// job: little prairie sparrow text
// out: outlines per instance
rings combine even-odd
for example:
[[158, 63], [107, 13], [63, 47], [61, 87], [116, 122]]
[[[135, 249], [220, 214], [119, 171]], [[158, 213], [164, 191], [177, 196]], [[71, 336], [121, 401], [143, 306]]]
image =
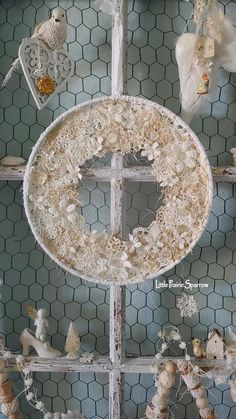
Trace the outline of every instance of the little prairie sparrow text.
[[157, 278], [155, 281], [155, 287], [156, 289], [165, 288], [178, 288], [187, 289], [191, 290], [195, 288], [207, 288], [209, 285], [206, 283], [190, 283], [192, 282], [188, 279], [182, 282], [176, 282], [170, 279], [168, 282], [164, 281], [160, 282], [159, 283]]

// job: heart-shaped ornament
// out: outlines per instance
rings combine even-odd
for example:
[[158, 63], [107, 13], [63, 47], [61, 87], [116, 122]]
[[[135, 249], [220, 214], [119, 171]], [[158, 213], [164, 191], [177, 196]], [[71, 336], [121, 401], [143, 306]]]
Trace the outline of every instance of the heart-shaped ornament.
[[36, 38], [27, 38], [21, 43], [19, 50], [19, 56], [22, 68], [27, 82], [38, 108], [41, 109], [46, 106], [50, 99], [61, 91], [73, 73], [74, 67], [74, 62], [65, 49], [55, 50], [50, 50], [43, 41]]

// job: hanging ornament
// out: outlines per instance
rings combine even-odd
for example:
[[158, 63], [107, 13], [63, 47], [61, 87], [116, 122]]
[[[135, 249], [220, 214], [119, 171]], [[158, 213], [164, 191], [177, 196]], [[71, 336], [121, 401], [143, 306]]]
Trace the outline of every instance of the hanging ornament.
[[[218, 67], [216, 57], [215, 39], [221, 39], [221, 27], [216, 22], [218, 23], [221, 11], [217, 0], [196, 0], [194, 8], [194, 20], [196, 28], [194, 33], [185, 33], [179, 37], [176, 46], [176, 58], [179, 70], [180, 86], [180, 97], [182, 108], [182, 118], [189, 124], [194, 116], [199, 114], [208, 96], [216, 87], [214, 74]], [[208, 20], [215, 23], [215, 32], [209, 30]]]
[[27, 38], [22, 41], [19, 50], [18, 57], [13, 63], [3, 82], [3, 87], [9, 81], [14, 71], [21, 66], [28, 85], [36, 103], [39, 109], [42, 109], [55, 94], [59, 93], [63, 88], [71, 76], [73, 72], [74, 63], [68, 53], [63, 47], [66, 40], [66, 16], [65, 11], [60, 8], [57, 8], [52, 11], [52, 15], [50, 19], [39, 24], [35, 29], [31, 38]]
[[196, 313], [198, 312], [198, 306], [196, 301], [195, 300], [193, 295], [189, 295], [185, 293], [183, 293], [182, 296], [177, 299], [177, 308], [179, 308], [181, 317], [191, 317]]

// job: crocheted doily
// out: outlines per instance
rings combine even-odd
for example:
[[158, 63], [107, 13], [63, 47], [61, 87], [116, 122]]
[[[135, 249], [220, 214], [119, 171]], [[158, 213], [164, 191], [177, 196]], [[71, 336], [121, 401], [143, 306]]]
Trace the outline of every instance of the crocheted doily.
[[[143, 99], [130, 97], [96, 99], [75, 107], [55, 120], [41, 136], [33, 150], [28, 163], [24, 180], [24, 201], [26, 213], [33, 233], [43, 249], [61, 266], [68, 271], [85, 279], [102, 283], [116, 284], [137, 282], [157, 276], [171, 268], [187, 255], [196, 243], [205, 227], [211, 205], [212, 193], [212, 182], [211, 173], [206, 155], [195, 134], [176, 115], [159, 105]], [[85, 220], [81, 214], [79, 190], [81, 176], [80, 167], [94, 157], [104, 156], [108, 152], [119, 152], [123, 154], [140, 154], [149, 160], [156, 180], [164, 190], [163, 204], [156, 212], [155, 219], [148, 228], [136, 228], [127, 241], [106, 233], [90, 232], [85, 228]]]

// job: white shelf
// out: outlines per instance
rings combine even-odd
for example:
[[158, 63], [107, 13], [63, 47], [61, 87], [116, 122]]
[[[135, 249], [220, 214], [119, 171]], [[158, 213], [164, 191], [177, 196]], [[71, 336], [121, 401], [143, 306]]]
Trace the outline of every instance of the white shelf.
[[[75, 372], [110, 373], [115, 370], [116, 370], [117, 366], [111, 362], [109, 358], [105, 356], [94, 358], [92, 363], [83, 364], [78, 361], [80, 360], [70, 360], [65, 357], [61, 357], [53, 360], [51, 359], [45, 359], [37, 357], [25, 357], [23, 364], [29, 368], [33, 372]], [[154, 357], [152, 356], [141, 356], [139, 357], [127, 357], [119, 368], [121, 373], [132, 373], [153, 374], [152, 368]], [[190, 362], [202, 368], [213, 368], [226, 366], [226, 360], [217, 360], [199, 359], [192, 358]], [[6, 370], [9, 372], [18, 370], [14, 358], [7, 360]], [[163, 362], [167, 362], [169, 360], [176, 362], [184, 357], [167, 357], [163, 357]], [[0, 360], [3, 359], [1, 356]]]

